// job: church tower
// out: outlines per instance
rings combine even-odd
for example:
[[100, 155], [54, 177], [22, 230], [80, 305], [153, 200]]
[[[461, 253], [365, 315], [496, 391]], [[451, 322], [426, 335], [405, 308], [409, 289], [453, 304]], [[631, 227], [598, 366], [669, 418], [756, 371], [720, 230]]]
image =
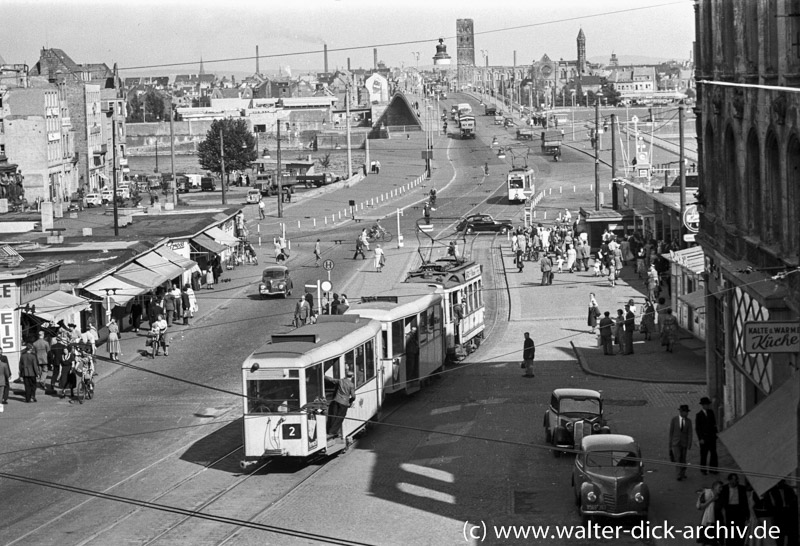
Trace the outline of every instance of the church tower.
[[474, 26], [473, 19], [457, 19], [457, 79], [460, 87], [472, 82], [475, 64], [474, 35]]
[[577, 67], [579, 76], [583, 75], [586, 71], [586, 40], [584, 32], [581, 28], [577, 37]]

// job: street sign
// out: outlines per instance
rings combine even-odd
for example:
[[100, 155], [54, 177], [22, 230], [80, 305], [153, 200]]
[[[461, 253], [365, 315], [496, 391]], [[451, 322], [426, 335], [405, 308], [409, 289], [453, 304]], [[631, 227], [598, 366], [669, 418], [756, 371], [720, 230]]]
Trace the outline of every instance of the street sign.
[[639, 119], [638, 116], [635, 115], [630, 118], [630, 121], [634, 123], [638, 123]]
[[323, 265], [324, 270], [329, 271], [333, 270], [334, 268], [334, 264], [333, 260], [327, 259], [325, 260], [324, 260], [322, 265]]
[[692, 243], [696, 242], [696, 234], [692, 233], [688, 233], [690, 234], [684, 234], [682, 239], [686, 242]]
[[800, 322], [789, 322], [766, 321], [762, 322], [744, 322], [744, 341], [743, 348], [744, 352], [749, 354], [758, 353], [795, 353], [800, 352]]
[[328, 281], [322, 281], [320, 287], [323, 292], [327, 292], [331, 291], [332, 287], [332, 284]]
[[700, 219], [698, 210], [696, 204], [691, 204], [686, 206], [683, 217], [683, 221], [684, 225], [690, 232], [695, 233], [699, 232], [699, 225]]

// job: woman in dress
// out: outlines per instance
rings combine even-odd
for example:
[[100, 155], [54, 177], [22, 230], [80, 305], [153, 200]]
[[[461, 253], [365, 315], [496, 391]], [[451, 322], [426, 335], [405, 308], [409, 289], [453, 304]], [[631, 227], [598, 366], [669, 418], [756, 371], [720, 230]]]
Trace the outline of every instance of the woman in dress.
[[120, 332], [116, 319], [112, 318], [107, 326], [108, 330], [107, 346], [107, 350], [112, 361], [119, 361], [118, 355], [121, 353], [120, 340], [119, 336]]
[[673, 352], [674, 344], [678, 338], [678, 328], [677, 319], [672, 314], [672, 309], [668, 307], [665, 309], [664, 322], [662, 327], [661, 342], [662, 346], [666, 346], [666, 351]]
[[666, 313], [666, 310], [669, 306], [665, 302], [665, 298], [662, 297], [658, 299], [658, 304], [656, 307], [656, 311], [658, 323], [658, 331], [660, 335], [663, 331], [664, 318]]
[[646, 298], [643, 309], [642, 318], [640, 325], [641, 331], [644, 335], [646, 340], [651, 340], [651, 336], [655, 331], [656, 328], [655, 323], [655, 308], [652, 301]]
[[74, 390], [77, 384], [76, 376], [73, 370], [75, 363], [75, 356], [68, 346], [64, 346], [61, 361], [61, 367], [59, 379], [59, 387], [61, 390], [60, 398], [64, 398], [66, 389], [69, 388], [71, 392], [71, 397], [74, 397]]
[[566, 253], [567, 261], [567, 268], [571, 274], [575, 271], [577, 255], [577, 252], [572, 244], [567, 244], [567, 249]]
[[591, 327], [591, 333], [594, 334], [597, 326], [597, 320], [600, 315], [600, 311], [594, 293], [590, 293], [590, 300], [588, 306], [588, 323], [587, 325]]
[[214, 274], [213, 269], [210, 265], [206, 271], [206, 288], [209, 289], [213, 289], [214, 285]]
[[190, 318], [193, 318], [195, 313], [198, 311], [199, 307], [198, 308], [197, 298], [194, 290], [190, 285], [186, 290], [187, 295], [188, 293], [190, 305], [189, 310], [189, 314]]
[[380, 245], [381, 244], [376, 244], [374, 251], [374, 264], [377, 272], [382, 272], [382, 268], [385, 262], [384, 252]]

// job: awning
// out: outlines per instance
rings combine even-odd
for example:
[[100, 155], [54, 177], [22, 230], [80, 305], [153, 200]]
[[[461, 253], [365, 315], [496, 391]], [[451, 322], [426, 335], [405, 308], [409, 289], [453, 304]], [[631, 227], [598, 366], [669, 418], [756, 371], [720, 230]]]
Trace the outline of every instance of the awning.
[[56, 291], [26, 303], [35, 307], [34, 315], [47, 320], [53, 322], [63, 319], [76, 312], [82, 311], [90, 307], [90, 300], [60, 291]]
[[203, 234], [202, 234], [190, 240], [196, 245], [205, 249], [211, 253], [216, 254], [220, 254], [228, 250], [225, 246], [221, 245], [209, 237]]
[[694, 309], [699, 309], [705, 307], [705, 289], [699, 289], [687, 294], [678, 296], [678, 299], [686, 303], [690, 307]]
[[150, 252], [136, 258], [135, 262], [163, 276], [167, 279], [173, 279], [183, 274], [184, 268], [166, 259], [155, 252]]
[[184, 271], [189, 271], [197, 266], [196, 262], [190, 259], [186, 258], [166, 247], [162, 247], [154, 251], [160, 256], [178, 266]]
[[237, 238], [224, 232], [220, 228], [214, 227], [203, 233], [222, 245], [232, 246], [237, 246], [239, 242]]
[[146, 292], [164, 283], [169, 278], [161, 272], [155, 271], [135, 262], [126, 266], [115, 273], [115, 276], [131, 284], [145, 288]]
[[662, 256], [691, 272], [697, 275], [702, 274], [705, 270], [705, 259], [703, 250], [701, 246], [696, 246], [676, 251], [672, 251]]
[[790, 476], [797, 467], [797, 409], [800, 386], [796, 372], [763, 401], [747, 413], [737, 422], [719, 434], [720, 439], [746, 476], [758, 495], [762, 495], [784, 477]]
[[124, 306], [135, 296], [148, 292], [151, 289], [129, 283], [114, 275], [109, 275], [83, 288], [100, 299], [105, 299], [107, 294], [106, 289], [111, 290], [115, 292], [110, 295], [116, 305]]

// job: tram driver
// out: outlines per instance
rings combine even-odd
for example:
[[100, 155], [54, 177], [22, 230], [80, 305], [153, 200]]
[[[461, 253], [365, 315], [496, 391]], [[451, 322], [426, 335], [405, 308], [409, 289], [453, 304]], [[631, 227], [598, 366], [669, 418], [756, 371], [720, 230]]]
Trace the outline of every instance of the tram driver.
[[325, 376], [325, 381], [332, 383], [337, 385], [336, 394], [328, 409], [328, 438], [343, 437], [341, 433], [342, 425], [348, 409], [356, 399], [355, 392], [355, 386], [353, 382], [353, 371], [348, 369], [345, 374], [345, 378], [337, 379]]

